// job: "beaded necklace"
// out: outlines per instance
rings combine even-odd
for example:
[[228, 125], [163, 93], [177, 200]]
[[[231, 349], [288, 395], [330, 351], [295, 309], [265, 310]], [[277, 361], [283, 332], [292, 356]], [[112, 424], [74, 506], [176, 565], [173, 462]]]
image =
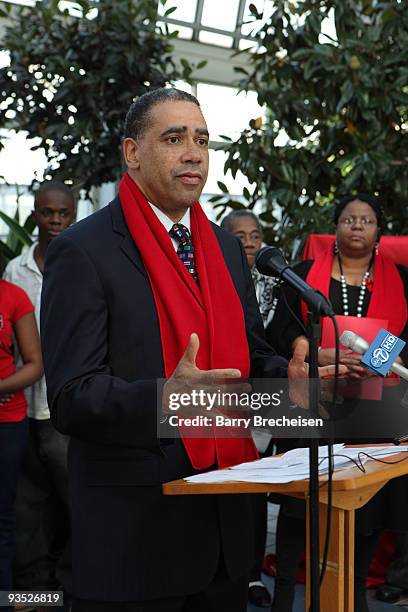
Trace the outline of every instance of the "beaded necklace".
[[[343, 315], [349, 316], [348, 289], [346, 279], [344, 275], [342, 265], [341, 258], [339, 253], [337, 253], [338, 260], [339, 264], [340, 274], [340, 279], [342, 294], [342, 299]], [[373, 256], [370, 260], [369, 265], [367, 270], [364, 274], [362, 280], [359, 294], [357, 307], [356, 316], [360, 318], [362, 317], [362, 313], [365, 293], [367, 287], [366, 283], [370, 275], [370, 271], [373, 261]]]

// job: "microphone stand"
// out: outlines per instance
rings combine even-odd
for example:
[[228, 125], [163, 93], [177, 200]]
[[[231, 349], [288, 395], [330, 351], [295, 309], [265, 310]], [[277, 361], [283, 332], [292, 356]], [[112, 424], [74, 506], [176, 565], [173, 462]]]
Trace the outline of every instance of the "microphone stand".
[[[310, 612], [320, 612], [320, 552], [319, 529], [319, 450], [318, 439], [312, 437], [309, 441], [309, 529], [310, 555]], [[318, 382], [319, 378], [318, 365], [318, 348], [321, 335], [320, 312], [314, 309], [312, 310], [309, 304], [307, 314], [307, 328], [309, 344], [309, 408], [314, 416], [318, 416], [319, 387]]]
[[[333, 307], [323, 294], [315, 290], [292, 270], [279, 250], [273, 247], [263, 247], [256, 256], [256, 266], [262, 274], [277, 276], [288, 283], [300, 296], [307, 303], [307, 332], [309, 343], [309, 408], [314, 416], [318, 417], [319, 387], [318, 356], [318, 346], [321, 335], [320, 316], [327, 316], [334, 317]], [[309, 531], [310, 553], [310, 612], [320, 612], [320, 563], [319, 528], [319, 448], [318, 439], [309, 439]]]
[[[310, 590], [310, 612], [320, 612], [320, 560], [319, 515], [319, 448], [318, 439], [312, 437], [309, 441], [309, 514], [310, 572], [309, 580]], [[315, 417], [318, 417], [319, 389], [318, 348], [321, 335], [320, 317], [325, 316], [334, 316], [331, 304], [320, 292], [313, 291], [310, 297], [309, 292], [303, 293], [301, 297], [307, 302], [307, 332], [309, 343], [309, 409]]]

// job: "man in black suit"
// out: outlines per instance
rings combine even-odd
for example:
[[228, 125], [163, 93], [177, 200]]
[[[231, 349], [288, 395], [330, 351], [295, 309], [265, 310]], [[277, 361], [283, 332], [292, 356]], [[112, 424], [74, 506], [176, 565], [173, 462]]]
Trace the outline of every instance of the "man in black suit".
[[[217, 447], [206, 445], [202, 462], [196, 447], [183, 440], [161, 439], [157, 434], [157, 379], [167, 376], [166, 393], [195, 378], [236, 377], [243, 373], [230, 358], [210, 360], [209, 343], [229, 349], [226, 339], [210, 338], [201, 297], [216, 301], [218, 291], [208, 291], [221, 275], [230, 300], [214, 313], [224, 326], [233, 315], [237, 323], [229, 339], [233, 347], [243, 325], [243, 340], [233, 351], [248, 355], [252, 375], [286, 376], [286, 361], [274, 355], [263, 339], [263, 328], [245, 255], [239, 241], [205, 219], [196, 202], [206, 181], [208, 166], [208, 131], [197, 99], [176, 89], [160, 89], [144, 95], [131, 106], [126, 119], [123, 151], [128, 170], [121, 183], [119, 196], [105, 208], [71, 228], [52, 243], [47, 254], [43, 291], [42, 340], [48, 391], [53, 422], [59, 431], [70, 436], [69, 460], [73, 535], [73, 612], [127, 612], [164, 611], [243, 612], [246, 608], [247, 575], [252, 563], [252, 533], [250, 501], [246, 496], [162, 496], [161, 484], [222, 464]], [[193, 315], [201, 328], [184, 326], [179, 310], [188, 322]], [[304, 373], [302, 358], [291, 364], [293, 372]], [[211, 252], [199, 252], [205, 242], [212, 244]], [[182, 332], [173, 345], [172, 334], [176, 334], [178, 324]], [[218, 270], [211, 270], [212, 260], [217, 257]], [[185, 232], [178, 243], [180, 227]], [[180, 302], [179, 290], [186, 298]]]

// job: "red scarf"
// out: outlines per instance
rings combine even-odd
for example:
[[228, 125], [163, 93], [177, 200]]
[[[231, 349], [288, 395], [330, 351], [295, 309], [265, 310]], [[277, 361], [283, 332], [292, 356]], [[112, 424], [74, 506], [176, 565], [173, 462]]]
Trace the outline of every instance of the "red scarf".
[[[241, 304], [221, 251], [218, 240], [198, 201], [191, 208], [191, 233], [194, 244], [195, 263], [199, 282], [199, 287], [176, 253], [170, 237], [135, 182], [125, 173], [119, 187], [119, 197], [127, 226], [140, 254], [150, 282], [158, 315], [166, 379], [171, 376], [187, 346], [191, 333], [196, 332], [199, 338], [200, 346], [197, 357], [197, 367], [204, 370], [215, 368], [238, 368], [245, 379], [249, 374], [250, 362], [244, 315]], [[189, 438], [184, 435], [185, 431], [181, 429], [182, 440], [194, 469], [205, 469], [216, 463], [221, 468], [258, 458], [252, 438], [221, 438], [212, 436], [205, 438]]]
[[[377, 254], [374, 261], [374, 281], [368, 311], [366, 317], [388, 320], [388, 331], [395, 335], [399, 336], [405, 326], [408, 314], [403, 283], [396, 265], [389, 259]], [[328, 249], [316, 258], [307, 276], [307, 281], [314, 289], [319, 290], [328, 298], [334, 257], [332, 244]], [[307, 319], [307, 305], [302, 301], [302, 315], [305, 323]]]

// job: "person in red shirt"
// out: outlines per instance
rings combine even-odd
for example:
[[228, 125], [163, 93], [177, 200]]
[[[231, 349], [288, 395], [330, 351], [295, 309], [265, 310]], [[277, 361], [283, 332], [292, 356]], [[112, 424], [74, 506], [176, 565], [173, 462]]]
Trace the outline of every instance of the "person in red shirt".
[[[15, 544], [15, 501], [18, 472], [28, 434], [27, 414], [27, 405], [23, 391], [41, 377], [43, 371], [39, 336], [34, 314], [34, 307], [27, 295], [22, 289], [4, 280], [0, 280], [0, 591], [8, 591], [12, 589], [12, 568]], [[15, 338], [22, 363], [18, 368], [14, 359], [13, 344]], [[12, 607], [0, 607], [2, 611], [11, 612]]]

